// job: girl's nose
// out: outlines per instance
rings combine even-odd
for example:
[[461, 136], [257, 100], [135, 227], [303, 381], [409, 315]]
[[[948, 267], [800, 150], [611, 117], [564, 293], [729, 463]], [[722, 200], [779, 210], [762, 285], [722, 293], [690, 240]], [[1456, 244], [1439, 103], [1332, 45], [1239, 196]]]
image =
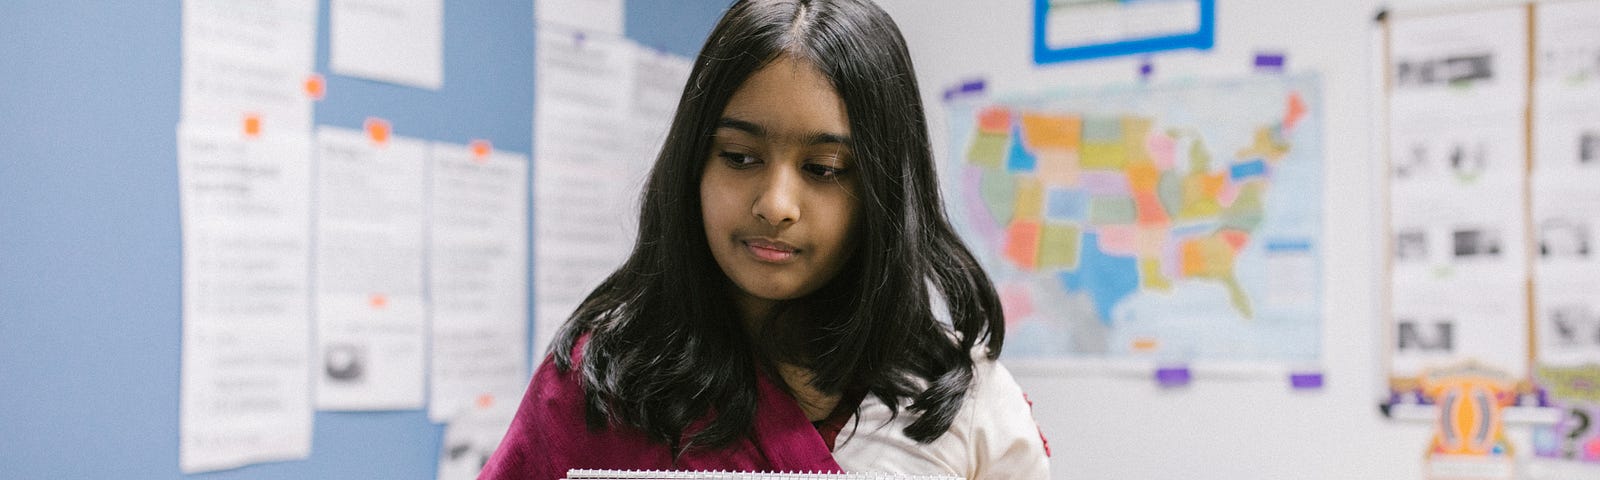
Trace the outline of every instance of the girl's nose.
[[765, 177], [752, 207], [752, 213], [770, 225], [777, 227], [798, 221], [800, 214], [800, 197], [803, 186], [798, 170], [789, 168], [772, 168]]

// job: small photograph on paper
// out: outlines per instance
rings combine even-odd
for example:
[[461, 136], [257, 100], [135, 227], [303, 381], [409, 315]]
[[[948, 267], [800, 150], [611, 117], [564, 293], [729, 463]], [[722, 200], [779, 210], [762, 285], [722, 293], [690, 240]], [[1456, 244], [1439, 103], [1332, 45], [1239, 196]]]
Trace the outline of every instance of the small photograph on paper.
[[1503, 242], [1501, 232], [1492, 228], [1478, 227], [1459, 228], [1452, 232], [1453, 244], [1453, 255], [1458, 260], [1491, 259], [1499, 257], [1503, 250]]
[[1573, 217], [1558, 217], [1542, 220], [1539, 227], [1539, 253], [1542, 258], [1551, 259], [1583, 260], [1589, 258], [1592, 247], [1590, 240], [1591, 225], [1588, 219]]
[[1470, 144], [1462, 141], [1458, 141], [1450, 144], [1447, 150], [1441, 153], [1445, 156], [1449, 170], [1456, 179], [1466, 183], [1481, 177], [1488, 169], [1488, 163], [1486, 149], [1482, 143]]
[[344, 343], [331, 343], [326, 346], [324, 372], [329, 381], [336, 383], [361, 383], [365, 381], [367, 367], [369, 360], [366, 348], [360, 345]]
[[1439, 317], [1427, 319], [1403, 316], [1396, 319], [1397, 333], [1396, 331], [1397, 351], [1401, 353], [1449, 354], [1455, 350], [1454, 332], [1456, 320], [1448, 317]]
[[1480, 51], [1433, 57], [1423, 57], [1404, 59], [1399, 59], [1396, 64], [1396, 85], [1401, 88], [1410, 87], [1466, 87], [1494, 80], [1494, 53], [1487, 51]]
[[1426, 177], [1429, 171], [1428, 150], [1426, 145], [1419, 143], [1414, 143], [1401, 155], [1397, 155], [1392, 163], [1393, 175], [1396, 180], [1406, 180], [1419, 177]]
[[1551, 346], [1568, 348], [1593, 346], [1600, 347], [1600, 313], [1593, 310], [1589, 303], [1566, 303], [1546, 307], [1545, 329]]
[[1394, 261], [1404, 263], [1423, 262], [1427, 260], [1429, 250], [1427, 232], [1421, 229], [1407, 229], [1396, 232], [1394, 243], [1395, 247], [1394, 256]]
[[[1600, 129], [1584, 129], [1579, 133], [1578, 144], [1578, 164], [1581, 166], [1600, 166]], [[1600, 63], [1600, 59], [1597, 59], [1597, 63]]]

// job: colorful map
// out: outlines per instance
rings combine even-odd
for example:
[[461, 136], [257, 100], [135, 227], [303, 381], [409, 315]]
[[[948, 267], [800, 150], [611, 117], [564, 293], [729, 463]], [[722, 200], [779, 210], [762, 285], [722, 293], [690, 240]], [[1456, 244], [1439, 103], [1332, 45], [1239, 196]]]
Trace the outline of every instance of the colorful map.
[[952, 150], [942, 171], [957, 228], [976, 251], [1001, 293], [1008, 322], [1007, 353], [1041, 357], [1130, 357], [1172, 361], [1213, 360], [1312, 362], [1320, 356], [1320, 270], [1322, 171], [1317, 85], [1314, 77], [1267, 77], [1255, 80], [1176, 87], [1140, 87], [1004, 101], [984, 99], [951, 104]]

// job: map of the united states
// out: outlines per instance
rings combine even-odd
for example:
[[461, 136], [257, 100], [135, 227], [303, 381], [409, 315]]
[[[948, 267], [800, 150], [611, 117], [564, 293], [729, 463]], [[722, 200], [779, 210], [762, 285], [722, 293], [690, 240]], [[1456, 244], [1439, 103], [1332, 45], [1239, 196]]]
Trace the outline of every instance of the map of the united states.
[[1225, 287], [1236, 314], [1249, 320], [1254, 314], [1253, 301], [1236, 277], [1236, 256], [1254, 240], [1265, 216], [1264, 197], [1273, 186], [1274, 174], [1293, 147], [1288, 139], [1308, 110], [1298, 93], [1286, 96], [1282, 116], [1254, 128], [1253, 141], [1220, 154], [1192, 127], [1159, 125], [1154, 118], [1137, 115], [1093, 115], [993, 106], [977, 109], [964, 155], [967, 172], [985, 208], [975, 220], [999, 235], [1000, 258], [1022, 271], [1054, 276], [1066, 290], [1090, 294], [1100, 321], [1110, 323], [1114, 306], [1139, 291], [1164, 292], [1179, 282], [1215, 282]]

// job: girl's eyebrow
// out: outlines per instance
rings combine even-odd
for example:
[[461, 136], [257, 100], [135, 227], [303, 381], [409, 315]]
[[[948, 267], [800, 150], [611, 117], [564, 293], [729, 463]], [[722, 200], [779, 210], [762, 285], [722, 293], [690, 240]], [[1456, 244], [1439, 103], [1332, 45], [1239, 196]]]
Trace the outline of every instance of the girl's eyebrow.
[[[737, 130], [764, 139], [770, 134], [764, 126], [748, 121], [735, 118], [723, 117], [717, 123], [717, 129], [727, 128]], [[809, 135], [805, 143], [809, 146], [813, 146], [829, 144], [836, 144], [847, 147], [851, 145], [851, 138], [847, 135], [819, 131]]]

